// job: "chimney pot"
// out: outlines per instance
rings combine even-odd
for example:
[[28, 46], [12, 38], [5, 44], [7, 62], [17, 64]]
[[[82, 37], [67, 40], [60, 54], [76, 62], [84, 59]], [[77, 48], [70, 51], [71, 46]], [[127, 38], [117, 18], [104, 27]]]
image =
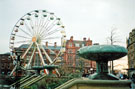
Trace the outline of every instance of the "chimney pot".
[[46, 42], [46, 47], [48, 47], [48, 42]]
[[71, 35], [70, 40], [73, 40], [73, 36], [72, 37]]
[[57, 42], [54, 42], [54, 47], [56, 47], [57, 46]]
[[86, 37], [85, 38], [84, 36], [83, 41], [86, 41]]

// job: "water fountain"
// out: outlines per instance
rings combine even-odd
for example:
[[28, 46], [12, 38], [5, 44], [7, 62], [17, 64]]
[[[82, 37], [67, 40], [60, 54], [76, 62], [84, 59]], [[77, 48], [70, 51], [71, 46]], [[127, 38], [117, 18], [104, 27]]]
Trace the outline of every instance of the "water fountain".
[[108, 61], [110, 61], [118, 59], [126, 55], [127, 54], [127, 50], [123, 47], [116, 45], [94, 45], [92, 46], [85, 47], [80, 49], [78, 54], [82, 57], [86, 59], [87, 59], [91, 60], [96, 61], [97, 67], [96, 73], [89, 77], [91, 79], [106, 80], [117, 80], [119, 79], [112, 74], [109, 74], [108, 71]]
[[120, 80], [115, 76], [113, 74], [109, 74], [108, 71], [108, 61], [110, 61], [118, 59], [126, 55], [127, 54], [127, 50], [124, 47], [116, 45], [94, 45], [92, 46], [87, 46], [79, 49], [78, 54], [80, 56], [86, 59], [87, 59], [91, 60], [96, 61], [97, 69], [96, 68], [96, 73], [92, 75], [89, 76], [89, 78], [82, 78], [73, 80], [64, 84], [57, 88], [55, 89], [130, 89], [130, 84], [132, 83], [128, 80]]

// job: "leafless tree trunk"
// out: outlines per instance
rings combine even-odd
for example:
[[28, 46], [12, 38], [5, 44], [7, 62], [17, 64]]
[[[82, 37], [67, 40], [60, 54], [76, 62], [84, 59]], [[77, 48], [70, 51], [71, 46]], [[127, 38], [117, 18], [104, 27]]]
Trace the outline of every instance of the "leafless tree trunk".
[[[116, 32], [117, 28], [112, 28], [111, 33], [110, 31], [110, 35], [111, 36], [107, 37], [107, 43], [108, 43], [112, 45], [114, 45], [116, 43], [120, 42], [118, 38], [118, 36]], [[111, 70], [112, 74], [114, 71], [113, 67], [114, 69], [113, 65], [113, 61], [114, 60], [110, 61]]]

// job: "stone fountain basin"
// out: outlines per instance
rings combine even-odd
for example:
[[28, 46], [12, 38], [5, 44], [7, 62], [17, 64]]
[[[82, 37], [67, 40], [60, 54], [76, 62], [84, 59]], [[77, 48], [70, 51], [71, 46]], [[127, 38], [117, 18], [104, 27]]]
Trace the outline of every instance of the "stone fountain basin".
[[84, 58], [87, 59], [95, 61], [101, 60], [104, 61], [109, 61], [117, 59], [122, 57], [126, 55], [127, 53], [127, 51], [124, 47], [116, 45], [94, 45], [92, 46], [87, 46], [79, 49], [78, 51], [78, 55], [79, 55]]

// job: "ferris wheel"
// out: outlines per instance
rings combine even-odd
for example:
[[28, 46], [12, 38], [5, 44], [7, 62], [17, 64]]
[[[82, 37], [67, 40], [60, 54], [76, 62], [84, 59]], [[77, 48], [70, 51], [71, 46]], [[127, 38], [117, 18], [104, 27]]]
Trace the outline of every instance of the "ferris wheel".
[[[22, 50], [23, 50], [21, 54], [21, 60], [23, 60], [23, 68], [25, 69], [29, 69], [33, 66], [38, 64], [37, 63], [42, 66], [47, 65], [46, 60], [48, 60], [50, 65], [51, 64], [52, 64], [61, 56], [65, 49], [66, 37], [66, 35], [65, 30], [60, 18], [58, 18], [52, 13], [45, 10], [35, 10], [26, 14], [20, 18], [13, 28], [12, 32], [11, 33], [9, 46], [11, 53], [12, 58], [15, 59], [16, 59], [16, 51], [17, 53], [18, 49], [20, 46], [24, 46]], [[59, 44], [59, 50], [61, 50], [57, 53], [46, 45], [44, 44], [48, 43], [48, 45], [52, 47], [56, 41], [58, 46]], [[50, 51], [49, 52], [53, 53], [56, 56], [53, 58], [52, 59], [48, 53], [47, 53], [46, 49]], [[14, 72], [17, 66], [15, 66], [10, 75]], [[19, 49], [20, 51], [21, 49], [21, 48]], [[46, 71], [47, 73], [47, 70]]]

